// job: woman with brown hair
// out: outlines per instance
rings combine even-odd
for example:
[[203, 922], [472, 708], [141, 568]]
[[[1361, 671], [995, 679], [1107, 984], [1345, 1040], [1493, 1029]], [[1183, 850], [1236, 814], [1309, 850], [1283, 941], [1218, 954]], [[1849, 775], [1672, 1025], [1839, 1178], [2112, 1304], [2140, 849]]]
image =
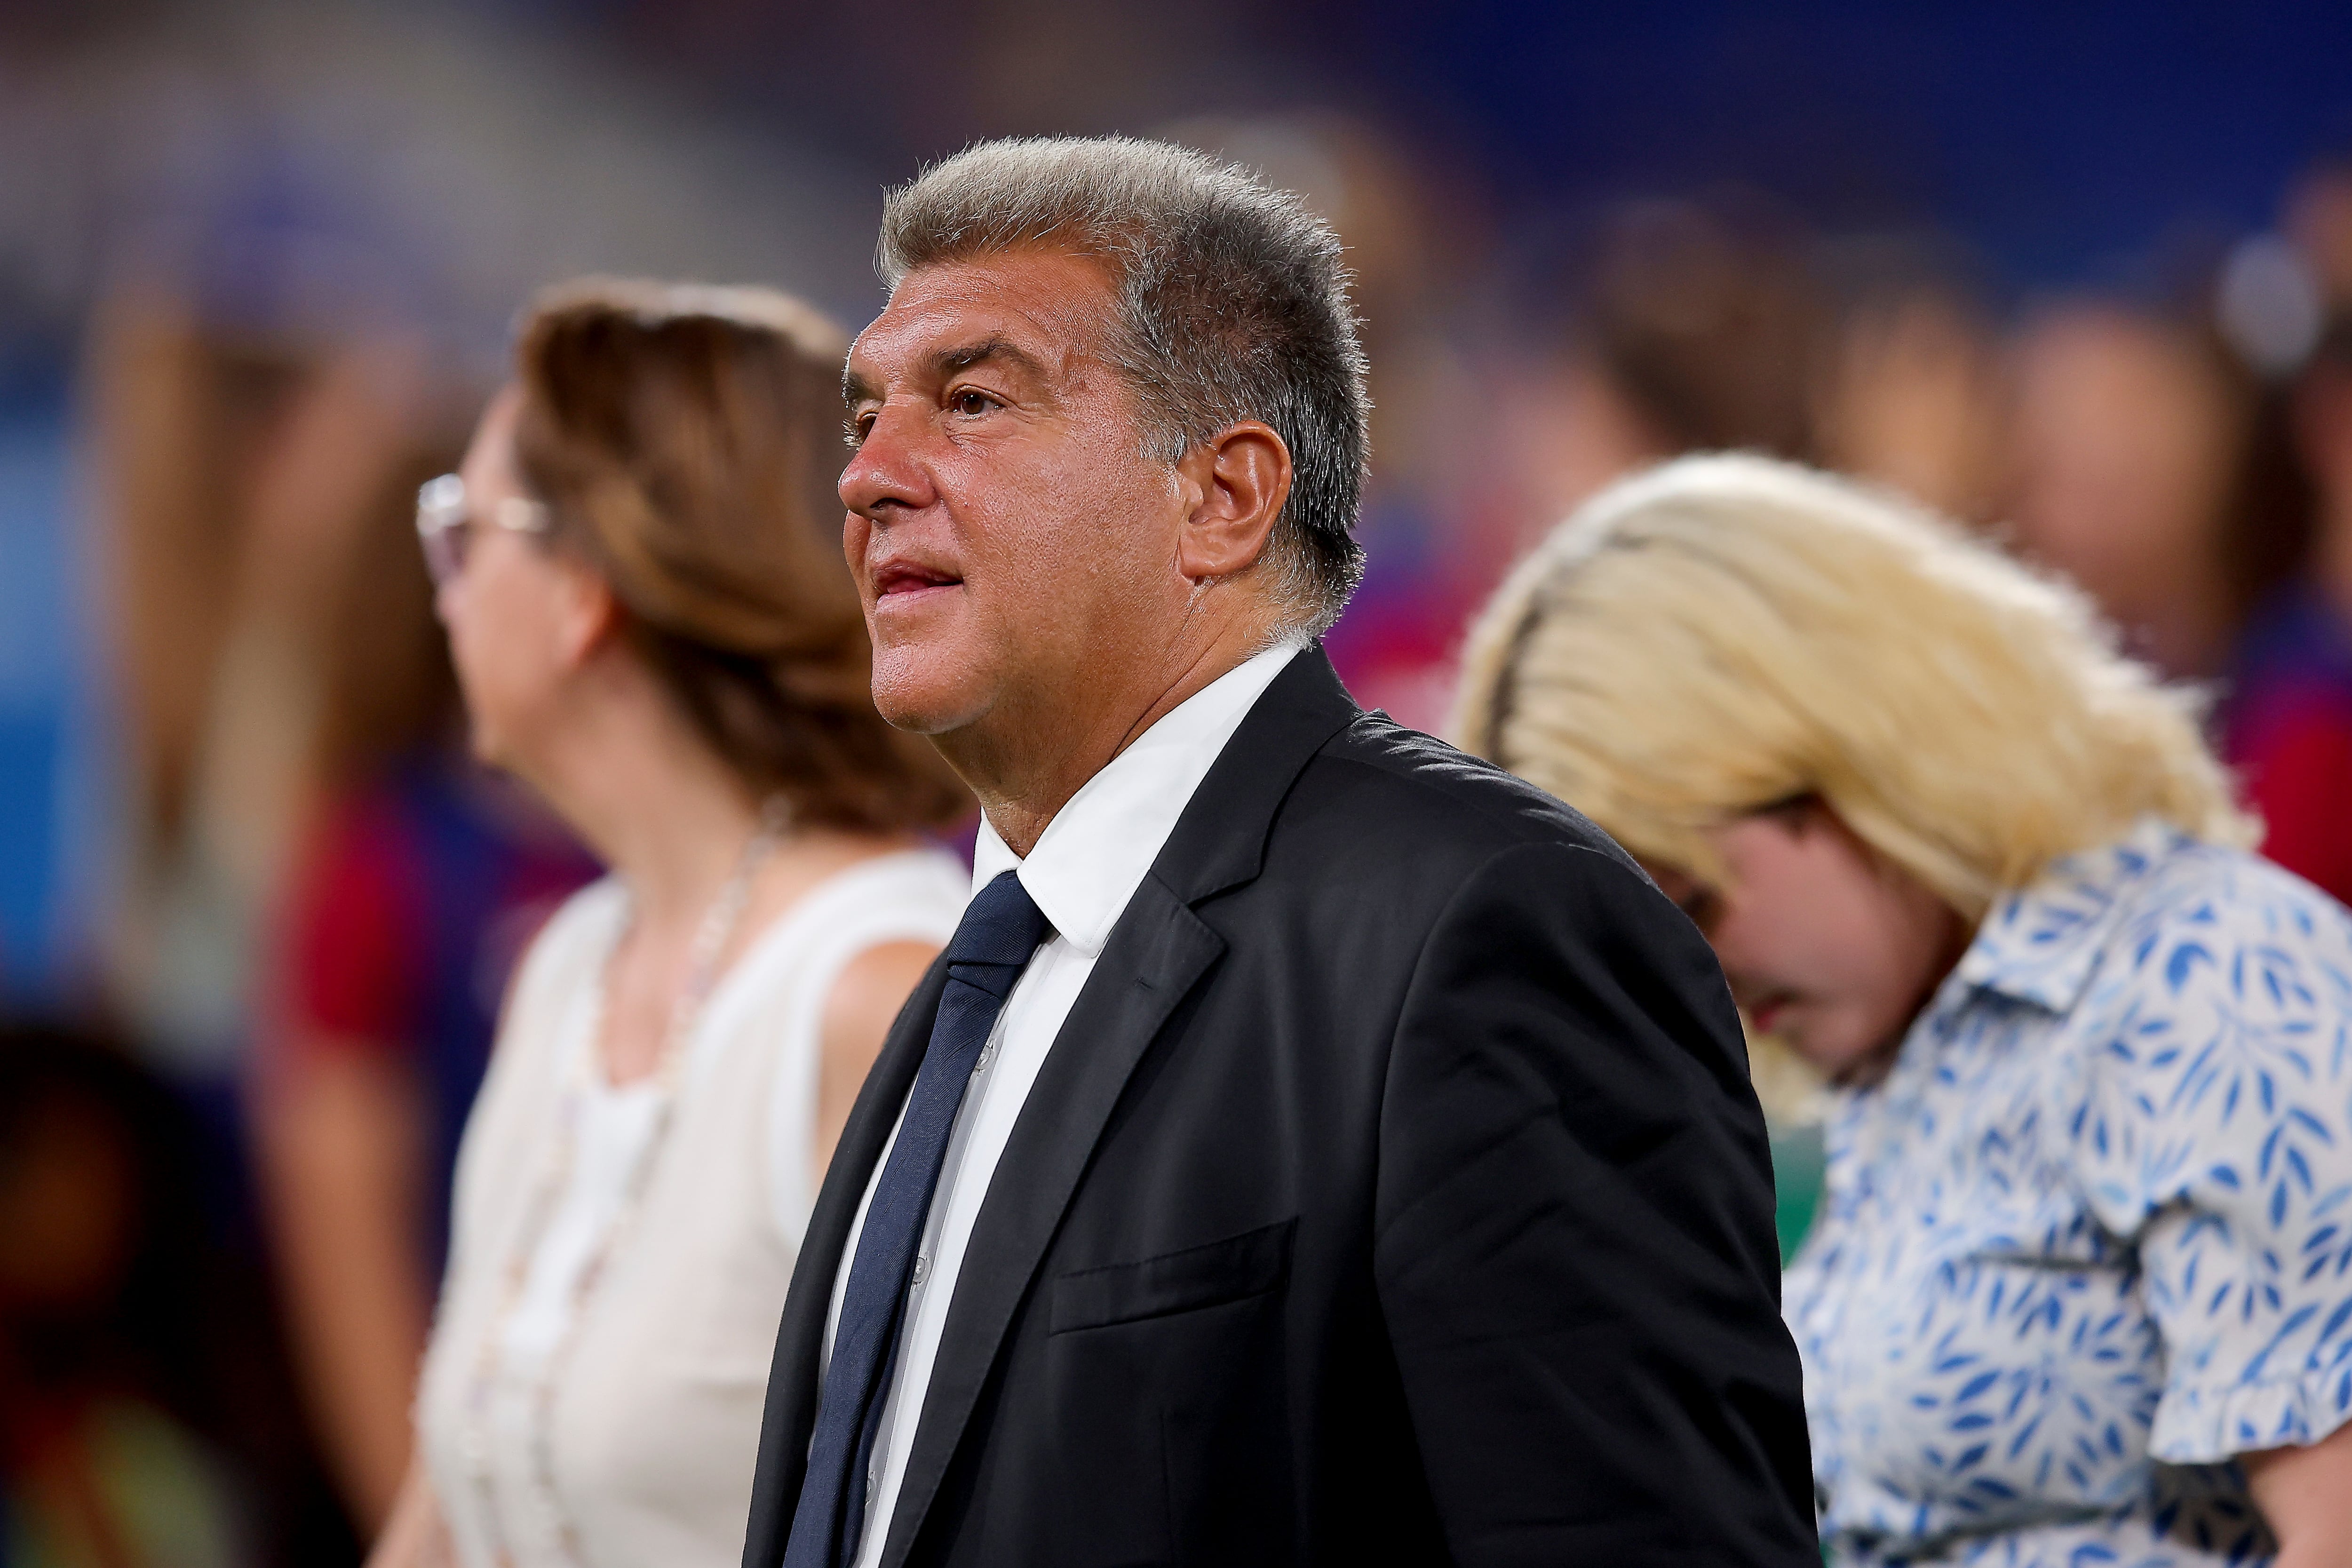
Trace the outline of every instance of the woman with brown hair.
[[543, 300], [522, 328], [515, 381], [486, 412], [460, 474], [425, 487], [418, 517], [479, 754], [530, 783], [614, 869], [551, 920], [518, 972], [459, 1162], [450, 1265], [418, 1398], [419, 1458], [374, 1560], [386, 1564], [639, 1563], [731, 1564], [739, 1556], [772, 1336], [813, 1192], [849, 1106], [901, 1000], [955, 925], [967, 887], [960, 865], [914, 836], [961, 815], [967, 800], [924, 743], [887, 729], [871, 708], [863, 618], [836, 543], [840, 338], [800, 305], [767, 291], [595, 283]]

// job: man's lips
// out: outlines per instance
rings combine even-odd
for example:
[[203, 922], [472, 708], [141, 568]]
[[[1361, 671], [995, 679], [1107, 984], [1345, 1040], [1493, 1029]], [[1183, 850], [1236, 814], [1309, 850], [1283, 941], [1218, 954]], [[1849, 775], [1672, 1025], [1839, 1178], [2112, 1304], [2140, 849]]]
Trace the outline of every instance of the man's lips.
[[892, 563], [878, 569], [873, 574], [877, 601], [907, 598], [933, 591], [961, 585], [961, 579], [948, 572], [910, 563]]

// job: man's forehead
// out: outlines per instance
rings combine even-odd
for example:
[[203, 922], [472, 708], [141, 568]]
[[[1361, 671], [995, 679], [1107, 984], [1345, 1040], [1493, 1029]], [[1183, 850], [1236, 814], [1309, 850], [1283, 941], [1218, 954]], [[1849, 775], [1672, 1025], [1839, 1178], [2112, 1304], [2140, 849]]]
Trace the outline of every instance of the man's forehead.
[[1050, 372], [1064, 370], [1076, 359], [1093, 357], [1112, 300], [1107, 273], [1088, 259], [1058, 250], [1025, 250], [918, 268], [899, 280], [883, 314], [860, 333], [850, 353], [849, 369], [866, 379], [919, 372], [941, 358], [992, 342], [1011, 345]]

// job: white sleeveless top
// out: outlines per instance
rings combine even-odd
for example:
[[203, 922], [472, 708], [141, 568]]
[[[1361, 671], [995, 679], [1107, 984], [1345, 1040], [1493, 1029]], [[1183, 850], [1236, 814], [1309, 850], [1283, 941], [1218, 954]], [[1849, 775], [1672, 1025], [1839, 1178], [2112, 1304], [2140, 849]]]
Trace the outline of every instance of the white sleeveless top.
[[[458, 1157], [450, 1263], [420, 1386], [417, 1420], [424, 1458], [462, 1561], [472, 1567], [730, 1568], [740, 1561], [764, 1392], [782, 1305], [813, 1199], [811, 1163], [823, 1011], [843, 967], [874, 945], [912, 939], [945, 945], [970, 894], [969, 874], [950, 855], [921, 849], [866, 860], [824, 880], [764, 930], [715, 986], [684, 1047], [668, 1126], [634, 1205], [626, 1199], [633, 1172], [662, 1117], [658, 1080], [612, 1088], [592, 1058], [604, 963], [626, 923], [626, 892], [610, 878], [572, 897], [525, 958]], [[572, 1154], [559, 1190], [561, 1122], [571, 1116]]]

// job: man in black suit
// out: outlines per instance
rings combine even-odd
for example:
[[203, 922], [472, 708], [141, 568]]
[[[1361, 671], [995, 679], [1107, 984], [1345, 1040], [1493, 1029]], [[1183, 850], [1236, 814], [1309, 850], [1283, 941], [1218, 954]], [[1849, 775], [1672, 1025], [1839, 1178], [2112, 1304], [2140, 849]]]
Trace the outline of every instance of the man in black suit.
[[1732, 1004], [1702, 938], [1605, 836], [1548, 795], [1354, 705], [1316, 644], [1360, 574], [1352, 529], [1366, 451], [1362, 367], [1336, 238], [1291, 197], [1184, 151], [1144, 142], [1066, 140], [981, 145], [891, 195], [879, 253], [891, 300], [851, 353], [846, 546], [873, 630], [875, 700], [893, 723], [930, 734], [984, 805], [972, 910], [900, 1017], [847, 1123], [805, 1237], [774, 1357], [745, 1557], [747, 1568], [926, 1563], [1818, 1563], [1797, 1358], [1779, 1318], [1769, 1158]]

